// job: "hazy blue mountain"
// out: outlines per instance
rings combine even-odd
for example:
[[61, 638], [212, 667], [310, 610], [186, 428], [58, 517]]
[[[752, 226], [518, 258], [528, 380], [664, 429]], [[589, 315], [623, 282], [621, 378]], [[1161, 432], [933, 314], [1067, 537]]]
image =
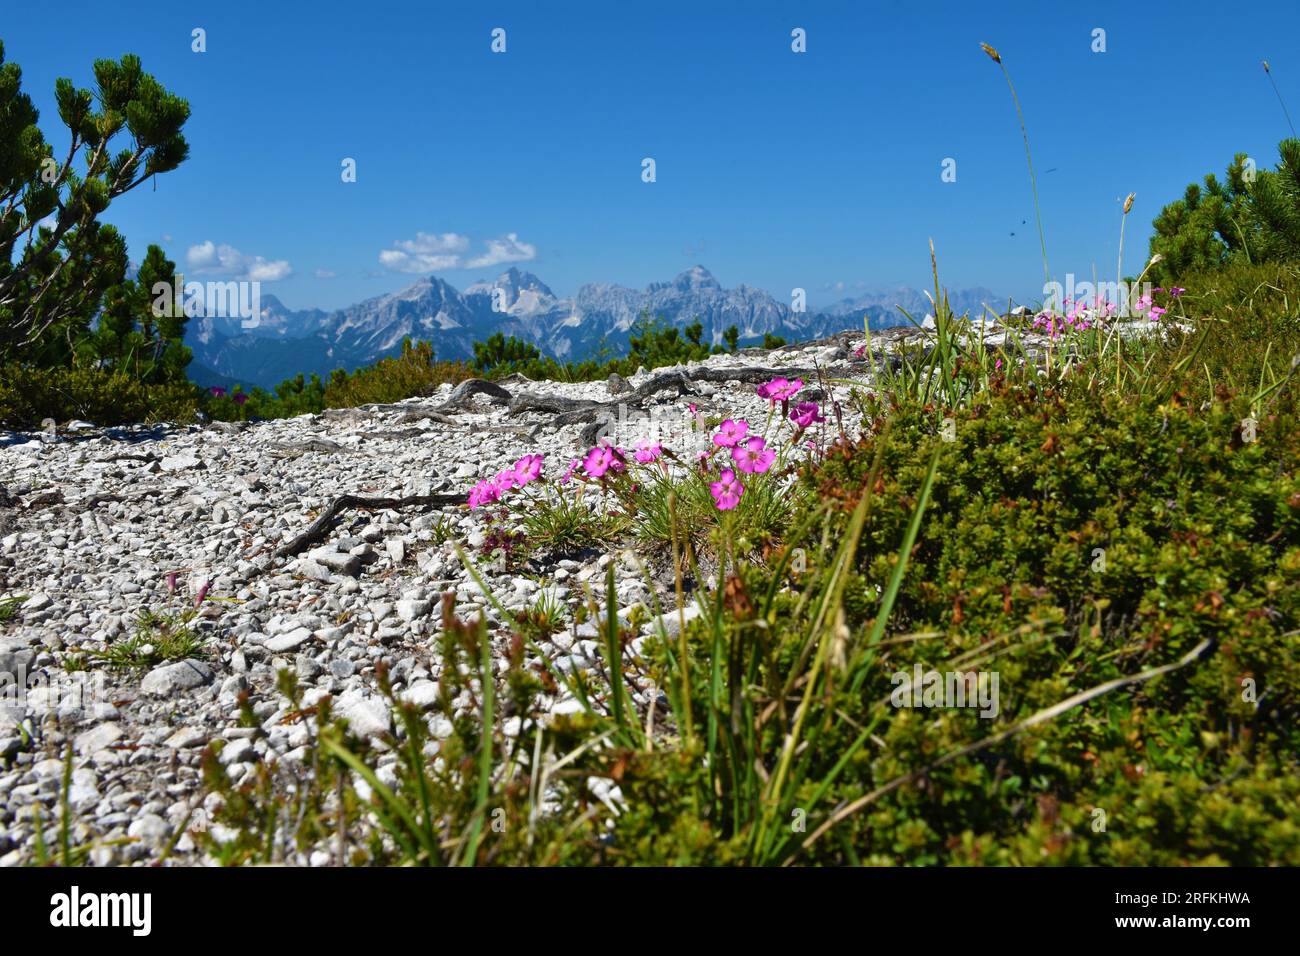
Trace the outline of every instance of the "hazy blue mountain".
[[[298, 373], [326, 375], [335, 368], [353, 369], [399, 351], [403, 338], [430, 340], [439, 359], [471, 359], [473, 343], [498, 331], [532, 342], [543, 352], [565, 360], [591, 357], [603, 349], [618, 353], [626, 348], [632, 326], [644, 312], [680, 327], [701, 321], [706, 342], [721, 343], [726, 329], [735, 324], [743, 342], [759, 340], [769, 332], [794, 342], [861, 326], [864, 314], [874, 328], [906, 322], [895, 306], [899, 304], [921, 319], [931, 308], [923, 293], [905, 287], [848, 298], [824, 309], [798, 312], [763, 290], [742, 285], [727, 290], [706, 268], [696, 265], [670, 280], [635, 289], [612, 283], [584, 284], [572, 298], [558, 298], [539, 277], [512, 267], [494, 279], [475, 282], [461, 292], [437, 276], [426, 277], [399, 291], [378, 296], [328, 314], [318, 310], [291, 311], [272, 295], [262, 296], [262, 320], [256, 328], [244, 329], [238, 319], [195, 317], [188, 323], [186, 341], [194, 351], [195, 368], [216, 384], [236, 381], [268, 387]], [[952, 291], [949, 297], [958, 311], [983, 309], [981, 303], [999, 301], [986, 289]]]
[[[871, 315], [874, 326], [877, 322], [882, 326], [908, 324], [899, 306], [919, 322], [934, 309], [924, 290], [903, 286], [892, 289], [863, 292], [855, 297], [841, 300], [822, 310], [828, 315], [845, 317], [852, 316], [860, 318], [863, 313]], [[1007, 300], [988, 289], [978, 287], [970, 289], [948, 290], [949, 306], [958, 314], [982, 315], [986, 304], [1000, 313], [1006, 310]]]

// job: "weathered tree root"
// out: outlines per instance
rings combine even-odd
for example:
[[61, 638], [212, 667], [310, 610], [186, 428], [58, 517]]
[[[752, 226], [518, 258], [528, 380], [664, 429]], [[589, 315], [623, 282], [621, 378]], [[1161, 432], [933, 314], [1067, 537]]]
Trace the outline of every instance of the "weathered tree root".
[[[759, 383], [779, 377], [815, 378], [820, 373], [817, 368], [745, 366], [734, 368], [700, 367], [663, 372], [653, 376], [638, 387], [610, 401], [571, 398], [534, 391], [512, 392], [500, 383], [478, 378], [469, 379], [459, 384], [445, 401], [431, 410], [411, 408], [400, 405], [377, 405], [354, 409], [328, 409], [323, 414], [327, 417], [353, 417], [385, 411], [405, 411], [401, 422], [428, 419], [451, 425], [460, 424], [448, 412], [469, 410], [474, 396], [485, 395], [494, 404], [506, 406], [510, 417], [533, 411], [551, 415], [550, 427], [561, 427], [574, 424], [605, 425], [616, 418], [620, 407], [640, 408], [650, 397], [675, 387], [679, 395], [698, 394], [692, 386], [698, 382], [736, 382]], [[824, 341], [845, 344], [854, 333], [845, 332]], [[593, 428], [583, 429], [583, 440], [587, 441]], [[515, 380], [522, 383], [530, 381], [519, 375]], [[763, 350], [747, 350], [757, 354]]]
[[301, 442], [291, 443], [277, 443], [269, 446], [269, 450], [278, 458], [295, 458], [310, 452], [315, 452], [325, 454], [333, 454], [337, 453], [352, 454], [355, 450], [328, 439], [313, 438]]
[[276, 550], [276, 557], [286, 557], [296, 555], [312, 544], [324, 538], [331, 528], [335, 518], [348, 508], [372, 509], [399, 509], [409, 507], [437, 507], [460, 504], [466, 500], [463, 494], [438, 494], [410, 496], [399, 498], [370, 498], [352, 494], [344, 494], [335, 498], [329, 505], [304, 531]]
[[455, 419], [435, 411], [403, 404], [373, 404], [355, 407], [324, 409], [320, 415], [324, 418], [334, 420], [338, 419], [356, 421], [378, 414], [398, 412], [402, 413], [397, 423], [402, 424], [423, 420], [430, 420], [452, 426], [459, 424]]
[[435, 408], [434, 411], [440, 413], [464, 409], [474, 395], [483, 394], [496, 404], [508, 404], [511, 398], [510, 392], [500, 385], [484, 379], [472, 378], [459, 384], [445, 402]]
[[[108, 493], [96, 493], [74, 501], [68, 501], [61, 490], [57, 489], [36, 495], [26, 502], [20, 512], [29, 514], [46, 508], [64, 512], [89, 512], [102, 504], [132, 502], [161, 496], [174, 498], [184, 491], [183, 487], [169, 488], [153, 487], [130, 496]], [[10, 496], [8, 507], [16, 507], [20, 500], [17, 496]]]
[[654, 376], [632, 391], [612, 401], [579, 400], [528, 392], [513, 396], [509, 403], [509, 415], [516, 415], [530, 410], [554, 414], [552, 425], [557, 427], [571, 424], [608, 422], [616, 416], [620, 407], [637, 408], [655, 394], [673, 388], [677, 389], [679, 395], [695, 394], [692, 384], [696, 382], [744, 382], [761, 383], [777, 377], [813, 377], [818, 374], [816, 369], [799, 367], [773, 368], [748, 366], [726, 369], [704, 367], [666, 372]]

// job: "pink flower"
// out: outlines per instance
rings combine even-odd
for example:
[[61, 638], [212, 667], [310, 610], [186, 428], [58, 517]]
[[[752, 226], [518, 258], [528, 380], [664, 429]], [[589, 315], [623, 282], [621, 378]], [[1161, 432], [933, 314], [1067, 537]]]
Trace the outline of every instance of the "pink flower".
[[474, 486], [469, 495], [468, 503], [471, 510], [499, 500], [503, 489], [496, 479], [486, 479], [480, 481]]
[[803, 387], [802, 379], [788, 380], [784, 378], [776, 378], [757, 387], [757, 394], [773, 403], [787, 401], [794, 397]]
[[1170, 295], [1176, 298], [1179, 297], [1186, 291], [1185, 288], [1174, 286], [1169, 291]]
[[226, 396], [226, 390], [223, 388], [218, 386], [214, 386], [209, 389], [209, 391], [212, 396], [220, 398]]
[[647, 439], [643, 439], [637, 443], [634, 455], [635, 460], [642, 464], [647, 464], [652, 463], [660, 458], [663, 454], [663, 450], [661, 444], [657, 443], [652, 443]]
[[514, 473], [521, 487], [539, 478], [543, 467], [544, 456], [535, 454], [522, 456], [515, 464]]
[[760, 436], [753, 436], [746, 442], [733, 448], [732, 453], [732, 460], [741, 471], [750, 474], [767, 472], [775, 460], [776, 456], [775, 452], [767, 447], [764, 439]]
[[211, 585], [211, 581], [205, 581], [199, 590], [195, 598], [194, 603], [195, 608], [199, 607], [208, 595]]
[[720, 480], [710, 483], [710, 490], [718, 510], [730, 510], [736, 507], [743, 493], [744, 489], [734, 471], [726, 469], [721, 472]]
[[569, 482], [577, 468], [582, 464], [582, 460], [575, 458], [569, 464], [566, 470], [560, 479], [560, 484], [565, 484]]
[[734, 447], [745, 438], [749, 427], [747, 422], [743, 420], [737, 421], [728, 419], [723, 421], [717, 434], [713, 435], [713, 444], [722, 447]]
[[592, 448], [588, 453], [582, 466], [592, 478], [600, 478], [605, 475], [607, 471], [622, 471], [625, 467], [625, 458], [621, 449], [611, 447], [607, 445], [601, 445]]
[[237, 392], [232, 395], [233, 400], [237, 405], [241, 406], [248, 401], [248, 395], [243, 392]]
[[825, 421], [824, 417], [820, 415], [818, 405], [814, 402], [803, 402], [796, 405], [790, 414], [790, 419], [797, 425], [800, 430], [808, 428], [812, 424]]
[[1157, 321], [1168, 311], [1164, 308], [1159, 306], [1152, 305], [1149, 311], [1148, 318], [1152, 321]]
[[596, 446], [591, 449], [586, 456], [583, 465], [584, 469], [592, 478], [601, 478], [612, 464], [612, 452], [608, 446]]
[[995, 362], [995, 371], [1000, 371], [1002, 367], [1003, 363], [1001, 358], [997, 358]]
[[521, 483], [513, 468], [500, 471], [495, 478], [495, 483], [500, 492], [504, 492], [510, 490], [515, 487], [520, 487]]
[[168, 572], [165, 577], [166, 584], [169, 594], [175, 592], [177, 585], [178, 573], [173, 571], [174, 572]]

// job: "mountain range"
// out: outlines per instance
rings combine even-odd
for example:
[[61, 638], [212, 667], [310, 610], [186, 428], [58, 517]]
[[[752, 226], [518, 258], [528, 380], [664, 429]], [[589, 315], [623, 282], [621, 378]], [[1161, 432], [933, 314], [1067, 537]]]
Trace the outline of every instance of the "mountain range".
[[[460, 291], [436, 275], [421, 279], [406, 288], [329, 313], [318, 309], [291, 311], [274, 295], [262, 294], [260, 320], [255, 328], [244, 328], [238, 317], [196, 316], [187, 323], [185, 341], [194, 353], [189, 376], [202, 386], [242, 384], [270, 387], [299, 373], [326, 375], [335, 368], [353, 369], [398, 352], [405, 337], [430, 340], [439, 359], [467, 359], [473, 356], [472, 344], [498, 331], [531, 342], [544, 353], [565, 361], [587, 358], [604, 349], [616, 355], [625, 351], [634, 322], [644, 313], [680, 327], [699, 319], [707, 342], [721, 343], [727, 327], [736, 325], [742, 342], [761, 340], [768, 333], [793, 341], [818, 337], [868, 322], [874, 328], [907, 323], [898, 305], [919, 321], [931, 308], [923, 292], [905, 287], [844, 299], [820, 310], [797, 312], [765, 291], [742, 285], [728, 290], [703, 266], [694, 266], [668, 282], [651, 283], [643, 291], [605, 282], [582, 285], [572, 298], [559, 298], [536, 275], [513, 267], [491, 281], [479, 281]], [[954, 310], [981, 312], [985, 303], [996, 308], [1000, 300], [989, 290], [978, 288], [948, 293]]]

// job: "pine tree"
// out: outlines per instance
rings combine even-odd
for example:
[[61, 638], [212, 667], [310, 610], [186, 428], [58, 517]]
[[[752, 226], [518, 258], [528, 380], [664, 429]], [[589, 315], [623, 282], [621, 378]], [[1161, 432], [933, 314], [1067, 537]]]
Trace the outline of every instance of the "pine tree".
[[1288, 139], [1280, 143], [1281, 162], [1276, 171], [1262, 170], [1249, 176], [1246, 154], [1236, 154], [1223, 183], [1212, 174], [1205, 177], [1204, 187], [1189, 184], [1183, 198], [1164, 207], [1153, 223], [1155, 231], [1150, 241], [1150, 252], [1163, 258], [1151, 271], [1151, 277], [1166, 284], [1192, 272], [1218, 268], [1236, 261], [1258, 262], [1300, 258], [1300, 140]]
[[94, 62], [95, 90], [79, 89], [67, 78], [56, 80], [55, 95], [60, 120], [68, 127], [69, 147], [60, 163], [36, 124], [40, 115], [21, 88], [21, 69], [5, 61], [0, 42], [0, 363], [18, 358], [45, 365], [69, 361], [109, 290], [124, 283], [126, 264], [125, 243], [115, 229], [97, 220], [112, 201], [155, 175], [175, 169], [186, 157], [189, 148], [180, 131], [190, 114], [188, 103], [168, 92], [154, 77], [142, 71], [139, 58], [129, 54], [120, 59]]
[[736, 325], [731, 325], [724, 332], [723, 338], [728, 352], [734, 353], [738, 350], [739, 336], [739, 331]]
[[177, 294], [180, 282], [175, 265], [158, 246], [151, 244], [134, 280], [124, 280], [106, 290], [96, 330], [84, 339], [77, 351], [79, 361], [96, 363], [101, 367], [122, 372], [149, 383], [183, 380], [192, 351], [183, 344], [186, 317]]

